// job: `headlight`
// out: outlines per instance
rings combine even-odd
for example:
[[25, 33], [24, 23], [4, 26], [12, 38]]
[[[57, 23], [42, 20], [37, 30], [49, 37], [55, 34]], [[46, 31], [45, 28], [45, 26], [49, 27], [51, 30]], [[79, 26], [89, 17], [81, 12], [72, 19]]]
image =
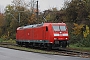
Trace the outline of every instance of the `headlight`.
[[54, 40], [57, 40], [57, 38], [54, 38]]
[[60, 34], [62, 33], [61, 31]]
[[67, 37], [66, 40], [68, 39]]

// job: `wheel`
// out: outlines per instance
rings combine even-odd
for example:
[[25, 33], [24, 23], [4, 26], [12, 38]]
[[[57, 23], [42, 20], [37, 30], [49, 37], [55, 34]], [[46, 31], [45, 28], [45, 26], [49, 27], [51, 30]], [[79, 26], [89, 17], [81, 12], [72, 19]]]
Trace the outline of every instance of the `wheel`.
[[29, 43], [27, 41], [25, 44], [25, 47], [29, 47]]
[[52, 48], [52, 44], [48, 44], [47, 49], [47, 50], [51, 50]]
[[62, 48], [66, 48], [67, 46], [67, 41], [62, 41]]

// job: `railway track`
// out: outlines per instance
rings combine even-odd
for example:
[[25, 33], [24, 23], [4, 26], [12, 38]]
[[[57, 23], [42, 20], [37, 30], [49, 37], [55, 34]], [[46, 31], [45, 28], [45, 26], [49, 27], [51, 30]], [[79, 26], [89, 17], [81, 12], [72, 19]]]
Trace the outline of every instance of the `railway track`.
[[13, 49], [26, 51], [31, 52], [36, 52], [46, 54], [50, 54], [59, 55], [68, 56], [81, 57], [86, 58], [90, 58], [90, 52], [84, 52], [75, 50], [67, 49], [63, 48], [57, 49], [48, 50], [44, 48], [43, 49], [35, 47], [34, 48], [30, 47], [27, 47], [27, 48], [24, 46], [22, 47], [15, 44], [5, 43], [0, 43], [0, 47], [8, 48]]
[[74, 50], [67, 49], [61, 48], [59, 50], [55, 50], [58, 52], [63, 55], [68, 56], [81, 57], [86, 58], [90, 58], [90, 52], [85, 52]]

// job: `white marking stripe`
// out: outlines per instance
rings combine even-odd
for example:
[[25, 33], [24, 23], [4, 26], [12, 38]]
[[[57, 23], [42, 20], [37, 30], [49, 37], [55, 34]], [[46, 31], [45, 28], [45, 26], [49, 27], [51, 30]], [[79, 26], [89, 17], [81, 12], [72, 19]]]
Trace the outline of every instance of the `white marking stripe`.
[[59, 36], [59, 34], [54, 34], [54, 36]]
[[54, 36], [68, 36], [68, 34], [54, 34]]
[[68, 34], [63, 34], [63, 36], [68, 36]]

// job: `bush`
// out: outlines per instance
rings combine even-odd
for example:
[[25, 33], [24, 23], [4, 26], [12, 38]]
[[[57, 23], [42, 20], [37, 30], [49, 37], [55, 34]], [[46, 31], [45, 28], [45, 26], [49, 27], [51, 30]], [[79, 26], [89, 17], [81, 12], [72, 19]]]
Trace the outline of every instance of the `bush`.
[[90, 33], [85, 39], [84, 37], [82, 44], [87, 47], [90, 47]]
[[72, 44], [76, 44], [77, 43], [81, 40], [82, 40], [82, 39], [81, 35], [70, 34], [70, 38], [69, 42]]
[[71, 34], [70, 41], [71, 44], [74, 44], [78, 47], [90, 47], [90, 33], [85, 39], [83, 36], [83, 38], [79, 35], [77, 35]]
[[3, 41], [0, 37], [0, 43], [4, 42]]
[[[85, 28], [83, 24], [79, 25], [74, 23], [74, 27], [73, 30], [70, 35], [70, 43], [73, 44], [74, 44], [79, 47], [90, 47], [90, 37], [89, 28], [86, 24], [85, 26]], [[84, 28], [84, 32], [83, 30]]]
[[3, 35], [2, 34], [1, 39], [6, 40], [10, 39], [9, 38], [7, 35]]

